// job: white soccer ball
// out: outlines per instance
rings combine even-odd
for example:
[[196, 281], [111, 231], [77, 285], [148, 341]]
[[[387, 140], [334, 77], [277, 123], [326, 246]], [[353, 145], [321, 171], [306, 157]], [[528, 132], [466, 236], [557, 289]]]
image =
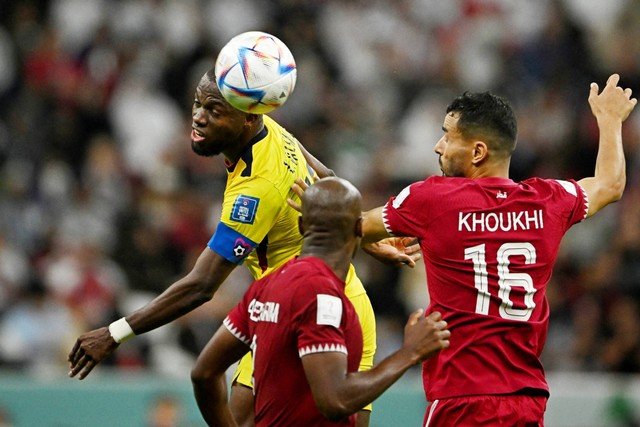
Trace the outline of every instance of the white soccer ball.
[[249, 113], [261, 114], [270, 112], [284, 103], [293, 91], [296, 82], [297, 72], [294, 57], [286, 45], [278, 38], [270, 34], [257, 31], [250, 31], [238, 35], [231, 39], [221, 50], [216, 60], [215, 69], [216, 82], [222, 95], [231, 105], [240, 110]]

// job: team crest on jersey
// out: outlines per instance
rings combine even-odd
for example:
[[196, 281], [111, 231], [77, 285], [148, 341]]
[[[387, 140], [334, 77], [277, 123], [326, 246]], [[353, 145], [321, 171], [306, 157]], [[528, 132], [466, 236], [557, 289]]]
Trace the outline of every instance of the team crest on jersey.
[[248, 254], [251, 248], [243, 239], [239, 238], [235, 240], [233, 251], [235, 257], [239, 258], [243, 258], [244, 256]]
[[258, 198], [242, 195], [238, 195], [234, 203], [231, 213], [230, 218], [231, 220], [247, 224], [253, 224], [254, 222], [260, 198]]

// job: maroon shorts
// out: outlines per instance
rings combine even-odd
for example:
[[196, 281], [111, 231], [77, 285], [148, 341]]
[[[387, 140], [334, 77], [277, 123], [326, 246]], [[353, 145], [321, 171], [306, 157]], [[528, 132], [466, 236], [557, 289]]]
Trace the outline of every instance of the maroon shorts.
[[490, 426], [529, 427], [543, 427], [547, 398], [543, 396], [513, 395], [480, 395], [455, 398], [442, 399], [433, 401], [427, 409], [424, 421], [424, 427], [442, 427], [446, 426], [467, 427]]

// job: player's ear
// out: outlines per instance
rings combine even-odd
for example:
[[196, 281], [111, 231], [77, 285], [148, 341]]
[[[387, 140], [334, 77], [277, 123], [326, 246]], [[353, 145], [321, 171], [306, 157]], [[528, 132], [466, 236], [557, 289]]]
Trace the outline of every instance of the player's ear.
[[356, 237], [361, 238], [363, 237], [363, 218], [361, 217], [360, 216], [356, 222], [354, 232]]
[[472, 163], [477, 165], [486, 159], [488, 155], [489, 150], [487, 145], [484, 141], [480, 140], [473, 141], [473, 146]]
[[261, 115], [249, 113], [246, 113], [245, 116], [245, 125], [251, 126], [252, 125], [258, 121], [261, 117]]

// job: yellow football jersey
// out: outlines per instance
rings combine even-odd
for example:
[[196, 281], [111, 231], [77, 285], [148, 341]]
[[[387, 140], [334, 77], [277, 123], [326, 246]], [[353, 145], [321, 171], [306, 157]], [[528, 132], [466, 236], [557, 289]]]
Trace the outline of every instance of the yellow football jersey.
[[[307, 164], [295, 137], [269, 117], [263, 116], [265, 126], [235, 164], [227, 166], [227, 181], [223, 202], [221, 218], [216, 230], [208, 245], [213, 250], [231, 262], [245, 264], [255, 279], [270, 273], [301, 252], [302, 238], [298, 228], [299, 213], [287, 204], [287, 198], [299, 200], [291, 188], [296, 179], [300, 178], [309, 184], [313, 181], [314, 172]], [[347, 278], [346, 294], [350, 297], [366, 292], [352, 265]]]

